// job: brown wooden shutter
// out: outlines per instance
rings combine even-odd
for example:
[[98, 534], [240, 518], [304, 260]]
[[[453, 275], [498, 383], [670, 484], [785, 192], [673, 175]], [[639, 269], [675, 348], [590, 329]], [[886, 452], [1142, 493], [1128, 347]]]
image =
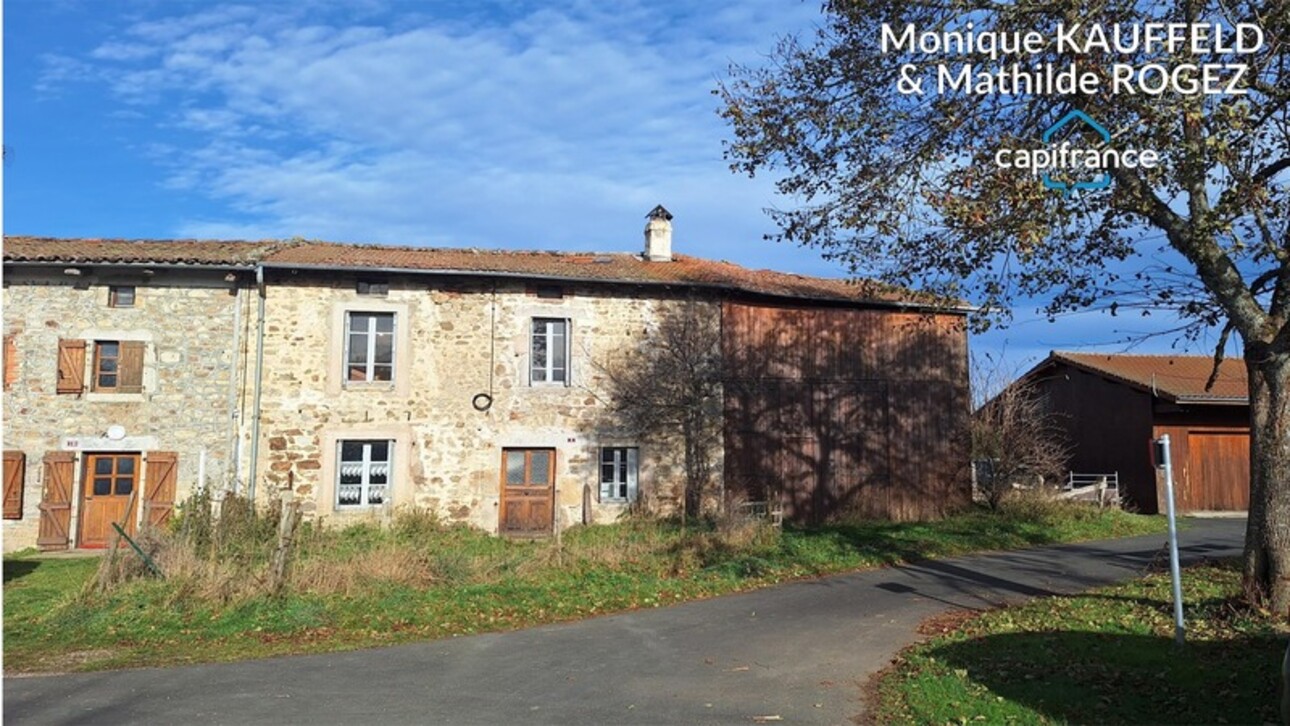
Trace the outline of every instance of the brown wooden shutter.
[[177, 453], [157, 451], [147, 453], [145, 495], [145, 511], [144, 520], [147, 526], [162, 526], [168, 522], [173, 511], [177, 477]]
[[22, 451], [6, 450], [3, 457], [3, 519], [21, 519], [25, 478], [25, 455]]
[[142, 389], [145, 343], [140, 341], [122, 341], [120, 347], [118, 393], [141, 393]]
[[82, 340], [60, 339], [58, 354], [58, 377], [56, 390], [58, 394], [80, 394], [84, 388], [84, 381], [86, 346], [86, 341]]
[[70, 524], [74, 461], [73, 452], [48, 452], [44, 459], [44, 492], [40, 509], [39, 533], [37, 543], [41, 550], [54, 550], [67, 549], [71, 538], [69, 534]]
[[9, 390], [12, 385], [18, 378], [18, 366], [15, 335], [11, 334], [4, 337], [3, 359], [4, 367], [4, 373], [3, 386], [4, 390]]

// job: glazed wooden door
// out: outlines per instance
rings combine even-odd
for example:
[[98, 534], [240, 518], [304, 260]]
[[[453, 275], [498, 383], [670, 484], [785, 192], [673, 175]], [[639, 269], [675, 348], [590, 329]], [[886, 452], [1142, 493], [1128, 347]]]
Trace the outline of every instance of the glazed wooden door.
[[554, 499], [555, 449], [504, 449], [501, 476], [501, 514], [500, 529], [503, 534], [526, 536], [548, 535], [552, 532]]
[[79, 546], [85, 548], [101, 548], [106, 547], [113, 532], [112, 522], [120, 523], [127, 533], [134, 533], [133, 501], [138, 498], [132, 496], [139, 482], [140, 454], [134, 453], [86, 454], [85, 472], [83, 478]]

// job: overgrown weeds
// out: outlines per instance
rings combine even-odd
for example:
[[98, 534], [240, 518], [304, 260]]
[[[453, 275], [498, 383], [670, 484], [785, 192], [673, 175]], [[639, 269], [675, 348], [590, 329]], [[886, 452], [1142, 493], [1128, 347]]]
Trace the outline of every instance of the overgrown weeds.
[[[855, 521], [811, 529], [772, 527], [763, 519], [733, 515], [683, 526], [676, 520], [631, 517], [615, 524], [572, 528], [550, 540], [514, 541], [441, 520], [425, 510], [400, 509], [385, 523], [375, 520], [341, 528], [319, 519], [301, 525], [287, 588], [276, 598], [269, 591], [270, 556], [276, 543], [274, 510], [255, 512], [238, 500], [216, 504], [199, 499], [185, 503], [174, 526], [165, 532], [143, 533], [139, 541], [165, 574], [164, 580], [147, 576], [130, 550], [118, 553], [110, 588], [87, 587], [100, 564], [92, 561], [37, 568], [5, 584], [5, 667], [15, 670], [81, 669], [228, 659], [284, 653], [332, 650], [517, 627], [642, 607], [652, 607], [816, 575], [972, 551], [1161, 531], [1162, 520], [1063, 504], [1050, 509], [1011, 505], [999, 513], [978, 509], [937, 522], [905, 523]], [[100, 660], [68, 661], [57, 654], [109, 653]], [[17, 573], [28, 560], [5, 560]]]

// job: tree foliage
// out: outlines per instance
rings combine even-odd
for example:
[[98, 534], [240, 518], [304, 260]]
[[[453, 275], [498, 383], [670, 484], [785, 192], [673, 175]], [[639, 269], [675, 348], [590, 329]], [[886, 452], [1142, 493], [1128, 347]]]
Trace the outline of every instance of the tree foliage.
[[[814, 39], [783, 38], [763, 66], [737, 67], [719, 91], [733, 135], [726, 152], [734, 170], [752, 175], [770, 169], [781, 175], [776, 185], [795, 206], [772, 211], [779, 240], [816, 247], [853, 270], [979, 304], [979, 327], [1006, 319], [1018, 299], [1041, 298], [1049, 315], [1080, 309], [1163, 311], [1176, 317], [1184, 335], [1220, 327], [1219, 357], [1231, 331], [1239, 335], [1250, 377], [1252, 476], [1245, 579], [1253, 596], [1269, 595], [1277, 611], [1290, 614], [1290, 273], [1290, 0], [1024, 0], [1012, 4], [985, 0], [830, 0]], [[1252, 23], [1263, 29], [1264, 42], [1256, 53], [1238, 56], [1223, 50], [1075, 55], [1053, 43], [1036, 57], [992, 59], [980, 52], [949, 56], [880, 52], [881, 24], [935, 31], [963, 30], [970, 21], [979, 30], [1053, 32], [1057, 24]], [[1026, 95], [902, 94], [896, 91], [902, 65], [943, 63], [954, 73], [967, 64], [991, 70], [1006, 62], [1068, 64], [1105, 75], [1112, 64], [1245, 64], [1240, 94], [1118, 93]], [[993, 154], [1000, 148], [1037, 147], [1042, 132], [1073, 110], [1083, 111], [1111, 131], [1114, 147], [1157, 150], [1162, 159], [1157, 169], [1113, 169], [1110, 189], [1067, 196], [1046, 188], [1027, 171], [996, 166]]]

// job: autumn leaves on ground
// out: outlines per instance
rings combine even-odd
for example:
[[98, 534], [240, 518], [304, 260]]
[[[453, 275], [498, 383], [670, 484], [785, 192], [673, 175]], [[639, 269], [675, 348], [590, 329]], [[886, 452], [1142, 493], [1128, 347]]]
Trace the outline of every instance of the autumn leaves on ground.
[[643, 519], [567, 530], [559, 540], [513, 541], [442, 523], [422, 511], [402, 511], [385, 528], [375, 523], [342, 529], [307, 524], [301, 530], [287, 591], [278, 598], [268, 594], [268, 566], [277, 535], [272, 517], [241, 515], [214, 521], [182, 517], [173, 530], [145, 540], [165, 576], [149, 576], [133, 554], [123, 550], [117, 559], [125, 577], [100, 578], [100, 559], [44, 559], [34, 553], [11, 556], [4, 561], [4, 660], [6, 672], [55, 672], [240, 659], [290, 653], [334, 651], [513, 628], [670, 604], [802, 578], [925, 558], [1161, 531], [1161, 519], [1077, 506], [1019, 501], [996, 513], [978, 509], [935, 523], [843, 523], [812, 529], [776, 529], [759, 521], [729, 519], [681, 527], [678, 522]]
[[1278, 723], [1278, 688], [1286, 631], [1268, 612], [1250, 609], [1241, 595], [1240, 572], [1235, 563], [1217, 563], [1184, 571], [1187, 635], [1184, 648], [1174, 648], [1172, 598], [1168, 572], [1075, 596], [1046, 598], [980, 615], [961, 613], [927, 622], [924, 631], [933, 638], [910, 649], [873, 682], [870, 718], [877, 723], [997, 724], [1020, 723]]

